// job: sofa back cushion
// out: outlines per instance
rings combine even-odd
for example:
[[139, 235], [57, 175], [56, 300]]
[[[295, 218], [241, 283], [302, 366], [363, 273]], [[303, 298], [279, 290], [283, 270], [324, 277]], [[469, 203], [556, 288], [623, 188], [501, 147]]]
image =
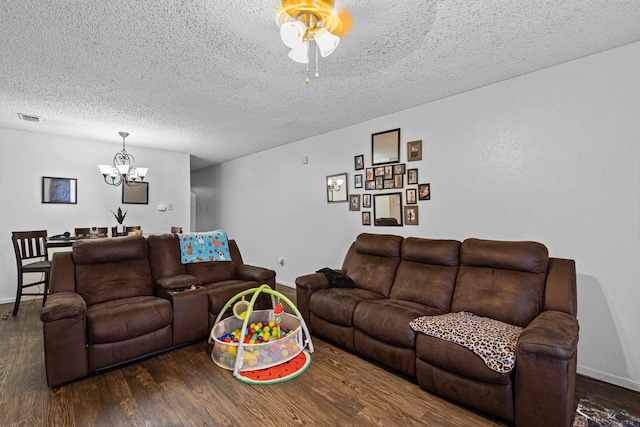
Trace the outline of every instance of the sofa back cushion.
[[88, 305], [135, 296], [145, 296], [154, 295], [154, 290], [152, 282], [147, 253], [147, 244], [145, 238], [140, 236], [81, 240], [74, 243], [72, 251], [75, 265], [76, 292], [82, 296]]
[[354, 281], [355, 287], [375, 292], [388, 298], [400, 259], [403, 237], [392, 235], [383, 235], [363, 233], [358, 236], [352, 251], [348, 254], [343, 267], [344, 273]]
[[147, 239], [150, 267], [153, 280], [155, 281], [161, 278], [185, 274], [185, 268], [181, 261], [181, 256], [179, 239], [176, 234], [163, 234], [161, 235], [150, 235]]
[[389, 298], [410, 301], [434, 308], [443, 313], [449, 313], [459, 265], [460, 242], [453, 240], [435, 240], [415, 238], [406, 238], [402, 244], [402, 260], [399, 265], [390, 293]]
[[468, 311], [481, 316], [488, 317], [518, 326], [525, 327], [538, 315], [542, 307], [548, 259], [548, 251], [544, 245], [534, 242], [514, 242], [467, 239], [462, 244], [460, 254], [460, 265], [451, 308], [453, 312]]
[[231, 261], [217, 261], [189, 264], [185, 264], [185, 270], [187, 274], [197, 277], [203, 285], [228, 280], [235, 280], [237, 277], [236, 266], [242, 265], [243, 261], [236, 243], [234, 240], [229, 240], [228, 242]]

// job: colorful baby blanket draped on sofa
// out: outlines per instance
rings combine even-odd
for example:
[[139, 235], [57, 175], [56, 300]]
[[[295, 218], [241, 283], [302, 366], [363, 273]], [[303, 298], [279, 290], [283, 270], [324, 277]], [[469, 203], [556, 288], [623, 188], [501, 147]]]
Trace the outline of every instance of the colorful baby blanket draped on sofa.
[[231, 259], [229, 251], [227, 235], [223, 230], [216, 230], [215, 231], [198, 233], [187, 233], [179, 234], [182, 264], [217, 261], [230, 261]]

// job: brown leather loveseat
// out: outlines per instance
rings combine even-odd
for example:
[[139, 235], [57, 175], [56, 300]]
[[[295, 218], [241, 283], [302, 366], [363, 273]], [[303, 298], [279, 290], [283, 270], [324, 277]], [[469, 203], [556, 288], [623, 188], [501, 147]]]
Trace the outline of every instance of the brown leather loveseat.
[[[328, 339], [344, 347], [417, 379], [421, 388], [515, 423], [516, 426], [543, 425], [570, 426], [573, 420], [578, 332], [575, 264], [573, 260], [549, 258], [546, 247], [536, 242], [514, 242], [468, 239], [464, 241], [423, 239], [365, 233], [358, 236], [347, 253], [340, 272], [352, 279], [353, 287], [332, 287], [326, 275], [320, 272], [296, 278], [297, 305], [312, 333]], [[415, 319], [460, 312], [497, 320], [507, 325], [523, 328], [517, 342], [515, 367], [508, 373], [499, 373], [489, 368], [476, 353], [456, 343], [415, 331], [409, 324]]]
[[72, 251], [56, 253], [53, 258], [50, 280], [50, 295], [41, 312], [43, 327], [47, 384], [52, 387], [86, 376], [91, 373], [154, 354], [207, 337], [212, 321], [228, 298], [243, 290], [257, 287], [264, 283], [275, 286], [275, 271], [244, 265], [235, 241], [228, 240], [232, 261], [202, 263], [184, 266], [181, 262], [178, 236], [172, 234], [145, 237], [139, 236], [81, 240], [74, 243]]

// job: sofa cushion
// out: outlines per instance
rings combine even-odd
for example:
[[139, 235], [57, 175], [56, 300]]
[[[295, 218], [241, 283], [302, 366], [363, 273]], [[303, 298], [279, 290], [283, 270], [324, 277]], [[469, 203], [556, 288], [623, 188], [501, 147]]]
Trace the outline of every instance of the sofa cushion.
[[421, 333], [418, 333], [416, 337], [416, 358], [439, 368], [447, 372], [454, 373], [461, 378], [465, 377], [471, 379], [483, 382], [506, 385], [512, 382], [512, 375], [515, 375], [515, 371], [508, 373], [499, 373], [489, 368], [480, 357], [468, 349], [455, 343]]
[[378, 235], [363, 233], [358, 236], [355, 245], [355, 249], [343, 267], [347, 276], [353, 280], [356, 287], [362, 289], [377, 293], [382, 297], [388, 297], [400, 259], [401, 247], [403, 239], [401, 236], [387, 235]]
[[315, 291], [311, 296], [309, 300], [309, 311], [322, 319], [341, 326], [353, 326], [353, 318], [356, 307], [361, 301], [366, 300], [378, 299], [382, 298], [380, 294], [362, 289], [356, 288], [329, 288]]
[[409, 323], [418, 316], [439, 314], [442, 312], [433, 308], [409, 301], [384, 299], [362, 301], [356, 306], [353, 318], [353, 325], [362, 332], [382, 342], [403, 347], [414, 347], [416, 334]]
[[139, 297], [124, 298], [91, 305], [87, 309], [87, 334], [90, 344], [101, 343], [108, 343], [127, 340], [158, 330], [172, 323], [172, 309], [171, 304], [168, 300], [150, 296], [137, 296]]
[[72, 248], [73, 260], [76, 265], [85, 265], [123, 261], [135, 259], [147, 259], [147, 244], [145, 238], [141, 236], [129, 236], [125, 237], [102, 239], [84, 239], [75, 241]]
[[470, 313], [460, 312], [458, 313], [448, 313], [437, 316], [422, 316], [410, 322], [410, 326], [416, 331], [438, 338], [456, 343], [469, 349], [479, 356], [490, 369], [500, 373], [509, 373], [515, 365], [518, 339], [524, 328], [522, 328], [492, 319], [474, 315]]
[[459, 263], [459, 254], [460, 242], [453, 240], [436, 240], [413, 238], [406, 238], [402, 245], [402, 260], [398, 268], [390, 294], [388, 298], [406, 300], [433, 307], [437, 309], [434, 314], [449, 312]]
[[147, 255], [147, 242], [142, 236], [131, 236], [106, 239], [89, 239], [76, 241], [73, 246], [72, 252], [75, 265], [76, 292], [80, 294], [88, 305], [135, 296], [154, 295], [154, 290]]
[[136, 296], [154, 296], [154, 290], [148, 263], [146, 259], [135, 259], [86, 265], [80, 264], [75, 266], [76, 290], [85, 300], [87, 305]]
[[544, 245], [533, 242], [509, 242], [468, 239], [461, 245], [460, 260], [461, 264], [458, 274], [451, 307], [452, 312], [465, 311], [511, 324], [524, 327], [539, 314], [542, 308], [543, 297], [548, 259], [548, 252]]
[[235, 268], [232, 262], [228, 261], [220, 261], [218, 262], [197, 263], [191, 264], [185, 264], [185, 270], [186, 274], [194, 276], [200, 280], [201, 284], [206, 284], [229, 280], [237, 280]]

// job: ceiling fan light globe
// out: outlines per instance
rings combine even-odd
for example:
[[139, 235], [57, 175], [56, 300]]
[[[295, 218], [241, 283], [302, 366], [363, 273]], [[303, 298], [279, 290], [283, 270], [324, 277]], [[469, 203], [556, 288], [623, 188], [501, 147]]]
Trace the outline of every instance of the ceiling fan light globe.
[[280, 33], [282, 40], [286, 46], [293, 49], [303, 43], [303, 38], [306, 32], [304, 24], [299, 21], [289, 21], [282, 24], [280, 29]]
[[339, 43], [340, 38], [332, 34], [324, 28], [320, 27], [315, 30], [314, 38], [319, 49], [322, 57], [326, 57], [330, 55], [337, 47]]
[[309, 61], [308, 55], [309, 45], [308, 43], [304, 43], [293, 48], [292, 48], [288, 55], [290, 59], [300, 63], [307, 64]]

